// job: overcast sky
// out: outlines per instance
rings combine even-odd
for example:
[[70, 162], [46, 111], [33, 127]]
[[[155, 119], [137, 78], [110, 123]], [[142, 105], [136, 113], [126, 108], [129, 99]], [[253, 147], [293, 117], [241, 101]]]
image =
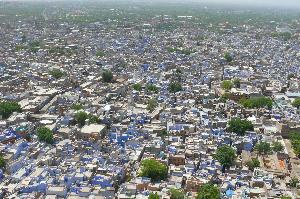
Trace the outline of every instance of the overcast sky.
[[[275, 6], [273, 5], [280, 6], [295, 6], [300, 7], [300, 0], [204, 0], [202, 1], [211, 2], [219, 2], [226, 3], [226, 2], [242, 4], [247, 4], [264, 5], [270, 5]], [[202, 0], [199, 0], [200, 1]]]
[[[273, 6], [280, 7], [284, 7], [299, 8], [299, 12], [300, 10], [300, 0], [103, 0], [106, 1], [112, 1], [116, 2], [120, 1], [124, 2], [125, 1], [142, 2], [140, 1], [153, 2], [178, 2], [182, 3], [186, 2], [203, 3], [211, 3], [230, 4], [243, 5], [247, 6], [248, 5], [252, 5], [268, 7], [275, 7]], [[81, 2], [87, 1], [91, 1], [89, 0], [1, 0], [4, 1], [51, 1], [67, 1], [65, 2], [72, 1], [83, 1]], [[94, 1], [104, 1], [102, 0], [91, 0]]]

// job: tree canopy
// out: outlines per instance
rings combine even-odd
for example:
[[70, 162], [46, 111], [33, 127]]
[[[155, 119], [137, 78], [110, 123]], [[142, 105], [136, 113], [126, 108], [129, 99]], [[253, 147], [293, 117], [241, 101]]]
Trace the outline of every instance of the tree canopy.
[[275, 140], [272, 144], [272, 147], [273, 151], [278, 152], [282, 151], [284, 148], [284, 147], [280, 142], [276, 141]]
[[300, 106], [300, 98], [296, 98], [292, 103], [293, 106], [297, 108], [299, 108]]
[[75, 103], [77, 104], [73, 104], [72, 107], [73, 110], [79, 110], [83, 109], [83, 105], [79, 103]]
[[86, 112], [82, 111], [78, 112], [75, 115], [75, 120], [78, 125], [79, 123], [79, 126], [84, 126], [86, 122], [87, 118], [88, 119], [90, 123], [99, 123], [100, 121], [100, 119], [96, 116], [92, 114], [87, 114]]
[[298, 156], [300, 156], [300, 132], [291, 132], [289, 136], [289, 138], [291, 142], [291, 144], [295, 154]]
[[256, 144], [254, 149], [260, 154], [263, 155], [269, 154], [272, 150], [270, 143], [269, 143], [262, 141], [260, 142], [259, 142]]
[[152, 92], [157, 93], [158, 92], [158, 88], [153, 84], [148, 84], [146, 87], [147, 90]]
[[271, 99], [267, 97], [263, 97], [265, 96], [261, 97], [253, 97], [248, 99], [244, 99], [240, 100], [240, 103], [246, 108], [262, 108], [266, 107], [270, 109], [272, 108], [273, 103]]
[[77, 112], [75, 115], [75, 119], [76, 123], [80, 125], [80, 126], [84, 126], [85, 124], [86, 119], [88, 118], [88, 114], [86, 112], [80, 111], [81, 112]]
[[197, 193], [197, 195], [196, 199], [220, 199], [221, 197], [220, 191], [219, 191], [218, 187], [214, 186], [213, 184], [207, 183], [205, 184], [203, 184], [199, 189]]
[[224, 80], [223, 82], [222, 80], [221, 87], [225, 90], [231, 90], [229, 89], [233, 88], [233, 83], [229, 80]]
[[238, 118], [232, 118], [228, 123], [228, 131], [236, 133], [236, 134], [241, 136], [245, 135], [246, 131], [253, 131], [254, 129], [254, 127], [251, 121], [245, 120]]
[[175, 93], [181, 91], [182, 91], [182, 85], [178, 82], [171, 82], [169, 85], [168, 89], [170, 92]]
[[298, 182], [299, 184], [299, 179], [295, 177], [293, 177], [289, 182], [289, 186], [292, 188], [297, 188]]
[[166, 179], [168, 174], [168, 166], [156, 160], [152, 159], [146, 159], [141, 162], [141, 171], [140, 176], [145, 177], [151, 178], [151, 181], [154, 182]]
[[170, 189], [170, 199], [184, 199], [185, 198], [185, 194], [183, 190], [179, 189]]
[[0, 114], [2, 117], [2, 118], [6, 119], [14, 112], [20, 112], [22, 111], [20, 106], [17, 102], [13, 102], [3, 101], [5, 102], [0, 102]]
[[227, 168], [231, 166], [234, 162], [236, 155], [235, 151], [232, 147], [225, 145], [217, 148], [216, 153], [214, 157], [215, 159], [219, 161], [222, 166]]
[[0, 155], [0, 169], [1, 169], [5, 168], [6, 164], [6, 163], [2, 155]]
[[37, 130], [37, 135], [40, 141], [45, 142], [49, 144], [52, 144], [54, 142], [53, 137], [53, 133], [49, 128], [45, 127], [39, 127]]
[[50, 69], [49, 74], [56, 79], [59, 79], [63, 77], [64, 75], [65, 77], [65, 73], [59, 69], [55, 68], [51, 70]]
[[142, 89], [142, 85], [138, 83], [137, 83], [132, 86], [134, 90], [139, 91], [143, 90]]
[[104, 57], [105, 56], [105, 52], [101, 50], [99, 50], [96, 52], [96, 56], [99, 57]]
[[156, 193], [150, 193], [148, 199], [159, 199], [159, 195]]
[[260, 163], [258, 159], [256, 158], [252, 158], [250, 161], [246, 162], [247, 167], [248, 165], [249, 170], [253, 171], [254, 169], [255, 168], [260, 167]]
[[148, 100], [147, 107], [146, 107], [148, 111], [153, 112], [158, 105], [157, 100], [154, 98]]
[[235, 88], [240, 88], [241, 84], [240, 79], [236, 78], [231, 82], [233, 83]]
[[224, 55], [225, 60], [228, 62], [232, 62], [233, 61], [233, 57], [229, 54], [231, 53], [226, 52]]
[[108, 83], [112, 82], [113, 78], [113, 73], [111, 71], [107, 70], [105, 70], [102, 74], [102, 80], [107, 83]]

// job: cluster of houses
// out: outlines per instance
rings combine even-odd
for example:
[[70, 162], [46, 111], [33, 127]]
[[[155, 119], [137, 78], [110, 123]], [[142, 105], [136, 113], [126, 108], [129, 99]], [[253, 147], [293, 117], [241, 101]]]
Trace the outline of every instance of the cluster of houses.
[[[20, 105], [22, 112], [11, 114], [9, 118], [0, 120], [0, 152], [6, 163], [6, 167], [0, 170], [0, 198], [38, 198], [53, 199], [61, 198], [74, 199], [89, 198], [93, 199], [108, 198], [148, 198], [150, 193], [157, 193], [161, 199], [170, 199], [170, 189], [184, 190], [187, 198], [195, 198], [199, 187], [206, 183], [214, 183], [219, 187], [222, 198], [263, 198], [274, 199], [283, 197], [300, 198], [298, 189], [290, 186], [291, 179], [300, 179], [300, 158], [294, 153], [289, 137], [290, 132], [300, 132], [299, 110], [292, 106], [292, 102], [300, 96], [300, 81], [299, 73], [300, 55], [299, 30], [291, 30], [293, 37], [286, 41], [271, 36], [271, 26], [257, 27], [249, 24], [238, 27], [225, 23], [218, 26], [225, 33], [211, 32], [204, 28], [193, 25], [193, 16], [180, 16], [175, 20], [182, 23], [182, 27], [169, 31], [157, 31], [152, 27], [161, 23], [172, 23], [172, 17], [164, 15], [124, 27], [97, 22], [83, 24], [50, 22], [42, 24], [30, 18], [14, 22], [8, 21], [1, 25], [0, 72], [0, 101], [14, 101]], [[140, 175], [141, 162], [146, 159], [155, 159], [168, 166], [168, 178], [154, 183], [150, 178]], [[215, 157], [216, 149], [224, 144], [235, 149], [237, 156], [233, 165], [224, 173], [221, 165]], [[228, 121], [233, 118], [249, 119], [255, 127], [241, 137], [227, 130]], [[266, 96], [271, 98], [273, 102], [272, 108], [248, 109], [239, 104], [239, 99]], [[281, 142], [283, 150], [264, 155], [257, 154], [254, 149], [255, 145], [262, 141], [269, 143]], [[41, 126], [49, 128], [53, 133], [55, 143], [49, 144], [39, 141], [36, 131]], [[83, 125], [78, 125], [76, 116], [81, 111], [96, 117], [97, 121], [86, 120]], [[221, 81], [237, 79], [241, 82], [239, 86], [225, 90], [221, 85]], [[260, 166], [251, 171], [246, 163], [253, 158], [258, 158]], [[108, 83], [103, 81], [102, 73], [110, 70], [114, 78]], [[176, 81], [182, 87], [176, 92], [172, 92], [169, 85]], [[154, 110], [149, 110], [148, 105], [150, 99], [156, 99]], [[223, 58], [226, 52], [230, 53], [233, 59], [230, 63]], [[50, 72], [54, 70], [61, 72], [61, 77], [56, 77]], [[220, 98], [225, 93], [229, 94], [229, 99], [224, 101]], [[140, 85], [142, 89], [133, 89], [136, 84]], [[149, 85], [156, 87], [153, 91], [148, 89]]]

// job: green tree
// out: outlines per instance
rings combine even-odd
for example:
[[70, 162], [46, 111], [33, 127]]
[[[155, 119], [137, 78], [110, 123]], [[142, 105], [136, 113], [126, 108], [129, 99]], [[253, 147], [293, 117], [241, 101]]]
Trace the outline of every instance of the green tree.
[[233, 81], [233, 83], [236, 88], [240, 88], [241, 83], [240, 80], [241, 79], [235, 78]]
[[240, 100], [240, 103], [246, 108], [262, 108], [266, 107], [270, 109], [272, 108], [273, 103], [271, 99], [267, 97], [251, 97], [253, 98], [245, 99]]
[[223, 82], [222, 80], [221, 87], [225, 90], [229, 90], [233, 87], [233, 83], [229, 80], [224, 80]]
[[272, 147], [273, 151], [278, 152], [282, 151], [284, 148], [282, 144], [280, 142], [276, 141], [272, 143]]
[[252, 158], [252, 160], [248, 161], [246, 164], [251, 171], [253, 171], [255, 168], [260, 167], [260, 163], [258, 159], [256, 158]]
[[85, 124], [85, 122], [88, 118], [88, 114], [86, 112], [80, 111], [81, 112], [77, 112], [75, 115], [75, 119], [76, 123], [80, 125], [80, 126], [84, 126]]
[[185, 194], [183, 190], [179, 189], [170, 189], [169, 193], [170, 191], [170, 199], [183, 199], [185, 198]]
[[225, 60], [229, 63], [233, 61], [233, 57], [229, 54], [231, 53], [226, 52], [224, 55]]
[[219, 100], [221, 101], [219, 102], [226, 103], [230, 98], [230, 94], [226, 92], [227, 93], [225, 93], [221, 96]]
[[141, 162], [141, 171], [140, 176], [145, 177], [151, 178], [152, 183], [153, 182], [156, 182], [161, 180], [165, 180], [167, 178], [168, 174], [168, 166], [156, 160], [152, 159], [146, 159]]
[[153, 112], [158, 105], [157, 100], [154, 98], [148, 100], [147, 107], [146, 107], [148, 111]]
[[111, 71], [107, 70], [105, 70], [102, 74], [102, 80], [107, 83], [108, 83], [112, 82], [113, 78], [113, 75]]
[[88, 117], [88, 119], [91, 124], [96, 123], [100, 123], [100, 121], [99, 117], [95, 116], [96, 115], [89, 114]]
[[297, 188], [297, 186], [299, 182], [298, 178], [294, 177], [289, 181], [289, 186], [292, 188]]
[[75, 103], [77, 104], [73, 104], [72, 107], [73, 110], [78, 110], [76, 111], [83, 109], [83, 105], [79, 103]]
[[269, 143], [262, 141], [260, 142], [258, 142], [255, 146], [254, 150], [256, 150], [259, 154], [264, 155], [269, 154], [272, 150], [271, 145]]
[[40, 141], [45, 142], [49, 144], [52, 144], [54, 142], [53, 137], [53, 133], [49, 128], [45, 127], [39, 127], [37, 130], [37, 135]]
[[65, 73], [59, 69], [55, 69], [57, 68], [51, 70], [50, 69], [49, 74], [56, 79], [59, 79], [63, 77], [64, 75], [65, 77]]
[[228, 123], [228, 131], [236, 133], [236, 134], [241, 136], [245, 135], [246, 131], [252, 131], [254, 130], [254, 126], [253, 125], [250, 121], [246, 120], [243, 120], [239, 118], [232, 118]]
[[221, 197], [220, 191], [219, 191], [218, 187], [214, 186], [213, 184], [207, 183], [205, 184], [203, 184], [199, 189], [197, 193], [197, 195], [196, 199], [220, 199]]
[[0, 169], [4, 169], [6, 165], [6, 163], [2, 155], [0, 155]]
[[6, 119], [14, 112], [20, 112], [22, 111], [20, 106], [17, 102], [13, 102], [3, 101], [4, 102], [0, 102], [0, 114], [2, 117], [2, 118]]
[[292, 132], [289, 134], [289, 138], [291, 142], [291, 144], [295, 154], [298, 156], [300, 155], [300, 132]]
[[99, 50], [96, 52], [96, 56], [99, 57], [104, 57], [105, 56], [105, 52], [101, 50]]
[[163, 130], [159, 132], [158, 131], [157, 136], [164, 137], [168, 135], [167, 131], [165, 130]]
[[180, 83], [178, 82], [172, 82], [170, 83], [168, 88], [169, 92], [175, 93], [181, 91], [182, 91], [182, 87]]
[[156, 193], [150, 193], [149, 197], [147, 198], [150, 199], [159, 199], [159, 195]]
[[152, 92], [157, 93], [158, 92], [158, 88], [153, 84], [148, 84], [146, 88], [147, 90]]
[[297, 108], [299, 108], [300, 106], [300, 98], [296, 98], [292, 103], [292, 107], [293, 106]]
[[235, 150], [229, 146], [225, 145], [217, 148], [216, 153], [214, 156], [215, 159], [218, 160], [223, 167], [223, 173], [225, 170], [225, 168], [229, 168], [232, 164], [233, 165], [236, 155]]
[[137, 83], [133, 85], [133, 89], [137, 91], [141, 91], [142, 89], [142, 85], [138, 83]]

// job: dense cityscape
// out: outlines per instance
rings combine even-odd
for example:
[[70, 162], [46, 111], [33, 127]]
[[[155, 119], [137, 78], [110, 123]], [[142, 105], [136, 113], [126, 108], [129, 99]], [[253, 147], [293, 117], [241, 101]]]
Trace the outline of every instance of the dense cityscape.
[[295, 199], [300, 197], [300, 11], [296, 9], [265, 8], [195, 3], [136, 1], [86, 1], [0, 1], [0, 198], [15, 199], [84, 199], [127, 199], [131, 198], [144, 199]]

